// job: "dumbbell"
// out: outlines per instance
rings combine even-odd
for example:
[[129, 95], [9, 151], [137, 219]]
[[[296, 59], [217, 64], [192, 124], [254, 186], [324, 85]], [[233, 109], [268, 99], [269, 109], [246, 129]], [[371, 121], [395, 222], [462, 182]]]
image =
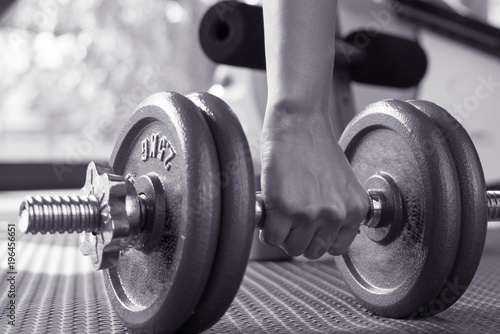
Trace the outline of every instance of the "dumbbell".
[[[255, 224], [262, 226], [265, 210], [261, 194], [256, 193], [250, 151], [242, 128], [230, 107], [221, 100], [207, 93], [196, 93], [185, 96], [175, 93], [158, 93], [141, 102], [125, 125], [116, 142], [108, 167], [90, 162], [85, 185], [78, 196], [28, 197], [20, 208], [20, 229], [26, 233], [48, 233], [81, 232], [80, 247], [83, 255], [89, 255], [96, 269], [103, 269], [107, 292], [116, 313], [128, 329], [140, 332], [200, 332], [210, 327], [222, 317], [237, 293], [245, 272]], [[347, 284], [360, 303], [377, 315], [396, 318], [420, 317], [439, 313], [454, 304], [467, 288], [478, 266], [484, 244], [488, 219], [497, 220], [500, 216], [500, 193], [487, 191], [478, 156], [470, 138], [458, 121], [437, 105], [423, 101], [386, 100], [371, 105], [353, 119], [342, 135], [340, 143], [357, 177], [367, 190], [370, 208], [348, 253], [335, 258]]]

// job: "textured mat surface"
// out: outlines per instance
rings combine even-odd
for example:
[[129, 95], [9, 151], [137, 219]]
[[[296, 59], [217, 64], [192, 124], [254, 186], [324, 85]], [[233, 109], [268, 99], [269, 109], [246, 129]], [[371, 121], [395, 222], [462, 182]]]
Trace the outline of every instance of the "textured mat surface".
[[[470, 287], [460, 300], [448, 310], [434, 317], [417, 320], [394, 320], [374, 316], [358, 304], [348, 290], [335, 266], [333, 259], [326, 257], [318, 261], [309, 261], [301, 258], [288, 262], [250, 262], [244, 280], [237, 297], [224, 317], [207, 332], [214, 333], [288, 333], [292, 332], [309, 333], [474, 333], [500, 333], [500, 230], [490, 230], [487, 243], [479, 269]], [[15, 327], [8, 325], [8, 292], [9, 288], [6, 247], [7, 234], [6, 229], [8, 222], [17, 222], [16, 213], [5, 209], [6, 203], [0, 206], [0, 261], [0, 333], [122, 333], [127, 332], [115, 315], [107, 298], [101, 273], [94, 272], [89, 260], [80, 255], [77, 235], [54, 236], [50, 235], [34, 236], [17, 234], [16, 251], [16, 314]]]

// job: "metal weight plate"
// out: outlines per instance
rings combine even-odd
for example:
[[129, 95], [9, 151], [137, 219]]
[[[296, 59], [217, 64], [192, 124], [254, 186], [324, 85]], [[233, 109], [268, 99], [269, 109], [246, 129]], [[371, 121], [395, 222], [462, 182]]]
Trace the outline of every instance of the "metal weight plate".
[[216, 145], [221, 172], [217, 179], [220, 183], [222, 193], [221, 220], [218, 245], [214, 262], [208, 283], [202, 297], [193, 314], [180, 329], [181, 332], [191, 333], [200, 332], [212, 326], [221, 318], [235, 297], [243, 278], [247, 266], [255, 225], [255, 192], [253, 166], [249, 147], [243, 130], [236, 116], [225, 102], [214, 96], [207, 93], [195, 93], [187, 96], [201, 109], [210, 128]]
[[[342, 273], [346, 282], [358, 300], [377, 315], [395, 318], [413, 317], [430, 304], [445, 286], [454, 262], [460, 235], [460, 191], [453, 158], [446, 144], [442, 142], [435, 125], [430, 119], [408, 103], [396, 100], [387, 100], [370, 105], [349, 124], [340, 139], [340, 143], [360, 183], [369, 183], [373, 175], [383, 172], [392, 176], [402, 196], [403, 210], [402, 226], [393, 223], [389, 228], [375, 229], [363, 226], [346, 254], [335, 259]], [[390, 238], [381, 243], [379, 233], [387, 233]], [[393, 228], [400, 232], [391, 234]]]
[[433, 302], [421, 313], [425, 316], [437, 314], [454, 304], [466, 290], [473, 278], [479, 264], [484, 246], [487, 230], [487, 215], [486, 186], [483, 172], [477, 152], [473, 143], [467, 132], [459, 122], [444, 109], [433, 103], [425, 101], [408, 101], [432, 119], [439, 128], [443, 139], [447, 144], [453, 156], [460, 186], [462, 215], [461, 220], [460, 239], [454, 264], [446, 284]]
[[176, 93], [159, 93], [149, 97], [140, 103], [120, 134], [110, 160], [110, 164], [116, 174], [124, 175], [136, 185], [153, 193], [159, 181], [162, 187], [164, 201], [157, 202], [166, 213], [166, 219], [154, 221], [157, 226], [150, 229], [151, 235], [145, 239], [146, 245], [142, 249], [132, 248], [120, 253], [119, 265], [104, 272], [105, 283], [110, 300], [117, 315], [130, 330], [140, 332], [172, 332], [179, 328], [191, 314], [200, 298], [211, 271], [217, 243], [220, 218], [220, 188], [215, 178], [219, 171], [216, 148], [210, 131], [199, 109], [188, 98]]

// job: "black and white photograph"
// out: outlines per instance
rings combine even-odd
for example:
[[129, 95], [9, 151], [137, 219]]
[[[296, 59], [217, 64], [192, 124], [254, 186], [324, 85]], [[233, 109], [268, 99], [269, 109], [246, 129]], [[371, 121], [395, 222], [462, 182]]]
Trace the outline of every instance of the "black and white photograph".
[[0, 0], [0, 333], [93, 333], [468, 333], [500, 333], [500, 0]]

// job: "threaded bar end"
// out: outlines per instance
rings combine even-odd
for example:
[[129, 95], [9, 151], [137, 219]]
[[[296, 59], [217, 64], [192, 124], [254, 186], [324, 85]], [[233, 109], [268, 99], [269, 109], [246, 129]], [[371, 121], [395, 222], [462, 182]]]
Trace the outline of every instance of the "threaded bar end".
[[20, 211], [20, 219], [19, 226], [22, 232], [36, 234], [57, 233], [90, 232], [99, 230], [100, 216], [99, 202], [96, 197], [92, 196], [30, 196], [21, 204]]
[[500, 191], [487, 191], [488, 211], [488, 221], [500, 221]]

